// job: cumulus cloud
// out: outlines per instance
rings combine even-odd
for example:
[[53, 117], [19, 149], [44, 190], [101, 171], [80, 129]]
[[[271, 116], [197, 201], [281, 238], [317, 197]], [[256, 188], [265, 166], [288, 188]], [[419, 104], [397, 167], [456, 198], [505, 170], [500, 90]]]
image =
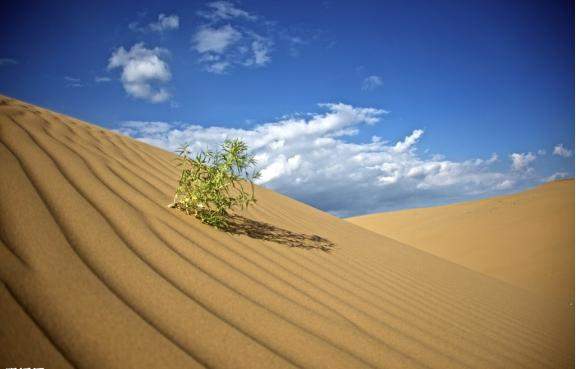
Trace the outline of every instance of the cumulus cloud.
[[385, 111], [380, 109], [355, 107], [345, 104], [320, 104], [322, 112], [286, 117], [248, 129], [242, 128], [208, 127], [192, 124], [132, 121], [123, 123], [117, 131], [171, 151], [188, 142], [193, 151], [209, 148], [214, 148], [226, 138], [241, 138], [246, 141], [258, 161], [262, 174], [260, 184], [339, 216], [345, 216], [462, 199], [516, 188], [523, 177], [515, 171], [501, 172], [494, 169], [493, 164], [499, 159], [495, 154], [488, 158], [480, 158], [462, 161], [451, 161], [440, 155], [425, 155], [417, 149], [418, 140], [425, 134], [423, 130], [413, 130], [404, 137], [388, 141], [376, 136], [367, 142], [352, 142], [353, 135], [364, 126], [378, 124]]
[[362, 86], [362, 90], [365, 91], [371, 91], [381, 86], [382, 85], [382, 81], [381, 77], [374, 75], [373, 75], [366, 77], [363, 81]]
[[158, 17], [157, 21], [148, 24], [143, 26], [136, 22], [130, 23], [129, 28], [134, 31], [141, 32], [156, 32], [161, 33], [172, 30], [178, 29], [180, 25], [180, 21], [179, 16], [174, 14], [170, 15], [166, 15], [161, 13]]
[[563, 144], [559, 144], [554, 147], [553, 154], [559, 156], [567, 158], [568, 157], [572, 156], [572, 151], [564, 147]]
[[423, 135], [424, 131], [419, 129], [414, 131], [402, 141], [397, 142], [392, 148], [393, 151], [397, 153], [403, 153], [409, 150], [418, 140], [422, 135]]
[[528, 153], [514, 153], [509, 156], [512, 162], [512, 169], [515, 171], [527, 171], [531, 169], [530, 164], [536, 160], [536, 156], [530, 152]]
[[155, 85], [166, 83], [171, 80], [171, 73], [168, 64], [162, 58], [168, 55], [168, 51], [158, 47], [151, 49], [146, 48], [143, 43], [136, 43], [130, 50], [120, 47], [114, 51], [111, 57], [109, 58], [108, 69], [112, 69], [121, 68], [121, 79], [124, 89], [127, 94], [135, 98], [145, 100], [154, 103], [158, 103], [168, 100], [170, 96], [168, 92], [162, 87], [155, 87]]
[[18, 61], [14, 59], [8, 58], [0, 58], [0, 67], [3, 66], [15, 65], [18, 64]]

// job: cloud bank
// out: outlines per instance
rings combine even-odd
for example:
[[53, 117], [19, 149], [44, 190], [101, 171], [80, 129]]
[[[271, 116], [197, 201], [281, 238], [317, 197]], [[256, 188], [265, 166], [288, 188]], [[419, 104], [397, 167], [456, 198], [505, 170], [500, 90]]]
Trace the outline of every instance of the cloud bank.
[[387, 112], [380, 109], [355, 107], [345, 104], [320, 104], [323, 112], [285, 118], [273, 122], [257, 125], [250, 129], [219, 127], [204, 127], [192, 124], [132, 121], [122, 123], [117, 131], [171, 151], [187, 142], [194, 151], [209, 148], [214, 148], [226, 138], [241, 138], [246, 141], [257, 159], [262, 172], [260, 184], [339, 216], [347, 216], [407, 207], [446, 202], [513, 189], [529, 175], [526, 170], [533, 161], [531, 153], [511, 155], [512, 171], [501, 171], [494, 169], [499, 158], [495, 154], [490, 157], [458, 161], [447, 160], [441, 155], [427, 155], [420, 152], [418, 145], [425, 132], [419, 129], [407, 132], [405, 137], [391, 142], [375, 136], [367, 142], [353, 142], [353, 138], [364, 126], [377, 124]]

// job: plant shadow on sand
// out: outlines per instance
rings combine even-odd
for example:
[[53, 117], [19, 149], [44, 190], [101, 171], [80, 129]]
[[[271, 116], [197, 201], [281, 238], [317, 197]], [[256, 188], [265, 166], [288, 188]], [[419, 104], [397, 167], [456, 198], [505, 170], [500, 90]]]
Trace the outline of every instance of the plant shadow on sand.
[[230, 215], [227, 219], [228, 225], [224, 230], [229, 233], [239, 235], [245, 235], [249, 237], [273, 242], [290, 247], [300, 248], [310, 250], [317, 249], [328, 253], [334, 249], [335, 244], [328, 240], [317, 235], [308, 235], [294, 232], [280, 228], [270, 224], [254, 220], [238, 215]]

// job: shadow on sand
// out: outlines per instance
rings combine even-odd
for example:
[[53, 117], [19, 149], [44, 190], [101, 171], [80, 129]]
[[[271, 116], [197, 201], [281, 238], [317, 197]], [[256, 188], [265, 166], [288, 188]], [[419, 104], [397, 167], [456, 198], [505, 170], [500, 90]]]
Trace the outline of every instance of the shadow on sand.
[[298, 233], [283, 229], [267, 223], [253, 220], [237, 215], [230, 215], [228, 219], [228, 227], [224, 230], [232, 234], [243, 235], [256, 239], [270, 241], [290, 247], [300, 248], [309, 250], [316, 249], [326, 252], [330, 252], [336, 246], [331, 241], [316, 235], [309, 235]]

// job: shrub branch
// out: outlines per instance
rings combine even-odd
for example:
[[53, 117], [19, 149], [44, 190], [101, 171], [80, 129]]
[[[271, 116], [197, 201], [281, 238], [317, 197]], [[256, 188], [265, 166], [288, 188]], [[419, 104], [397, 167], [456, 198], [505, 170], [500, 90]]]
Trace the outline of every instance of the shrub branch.
[[256, 162], [254, 156], [248, 154], [248, 147], [244, 142], [238, 139], [226, 140], [221, 145], [219, 150], [211, 151], [212, 150], [201, 151], [192, 157], [188, 144], [177, 150], [179, 165], [183, 167], [181, 175], [173, 202], [168, 207], [177, 208], [199, 219], [203, 222], [219, 229], [225, 229], [228, 224], [228, 212], [236, 208], [245, 208], [256, 202], [253, 181], [260, 177], [260, 173], [255, 170]]

